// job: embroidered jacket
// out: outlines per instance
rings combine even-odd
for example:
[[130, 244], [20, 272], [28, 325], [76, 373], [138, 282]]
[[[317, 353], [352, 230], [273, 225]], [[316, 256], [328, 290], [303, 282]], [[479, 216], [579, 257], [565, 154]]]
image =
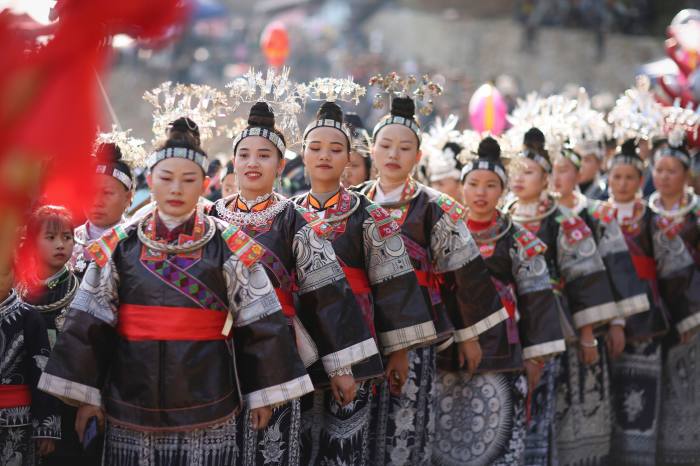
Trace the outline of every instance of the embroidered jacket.
[[263, 249], [239, 229], [197, 212], [181, 227], [168, 231], [153, 212], [140, 221], [115, 228], [92, 245], [90, 251], [94, 261], [89, 267], [68, 313], [61, 338], [56, 343], [39, 388], [69, 402], [102, 405], [111, 421], [138, 430], [188, 430], [221, 422], [234, 414], [243, 399], [252, 408], [284, 402], [310, 392], [313, 387], [296, 352], [278, 301], [259, 261]]
[[[479, 339], [484, 357], [476, 372], [513, 371], [523, 370], [523, 359], [546, 357], [566, 350], [559, 320], [559, 312], [549, 278], [545, 257], [546, 246], [529, 231], [513, 223], [508, 214], [499, 214], [487, 228], [479, 231], [470, 229], [488, 269], [492, 280], [507, 311], [509, 318], [483, 333]], [[454, 346], [452, 350], [438, 353], [438, 364], [446, 370], [457, 370], [457, 354]]]
[[644, 284], [637, 277], [627, 244], [617, 221], [614, 207], [606, 202], [593, 200], [579, 194], [576, 205], [572, 210], [560, 205], [560, 209], [565, 212], [569, 211], [583, 219], [592, 233], [605, 267], [612, 291], [621, 317], [626, 318], [639, 313], [649, 311], [650, 304]]
[[[317, 212], [332, 228], [326, 237], [331, 241], [334, 251], [359, 304], [365, 321], [378, 342], [382, 353], [386, 355], [398, 350], [409, 348], [432, 341], [436, 335], [429, 308], [424, 300], [404, 244], [401, 238], [399, 226], [384, 209], [373, 203], [365, 197], [340, 188], [338, 192], [322, 205], [309, 193], [296, 197], [295, 202], [307, 209]], [[352, 369], [358, 379], [382, 374], [381, 359], [379, 355]]]
[[295, 336], [301, 358], [308, 367], [320, 359], [326, 374], [311, 373], [316, 387], [327, 383], [327, 374], [363, 361], [378, 353], [377, 346], [362, 316], [362, 312], [327, 237], [332, 229], [317, 214], [273, 193], [269, 198], [249, 207], [236, 195], [217, 201], [211, 213], [227, 221], [238, 222], [245, 218], [258, 220], [241, 227], [263, 247], [261, 261], [281, 301], [283, 310], [292, 325], [291, 331]]
[[[489, 277], [489, 273], [479, 253], [479, 249], [469, 233], [463, 220], [464, 208], [450, 197], [410, 179], [405, 183], [399, 202], [380, 203], [401, 226], [402, 237], [414, 267], [425, 301], [432, 304], [433, 318], [438, 336], [443, 338], [453, 336], [458, 343], [476, 337], [507, 319], [508, 315]], [[371, 200], [375, 197], [377, 181], [369, 181], [356, 187]]]
[[58, 413], [58, 400], [36, 389], [39, 378], [49, 356], [50, 351], [46, 328], [40, 315], [35, 310], [25, 307], [19, 299], [16, 292], [12, 290], [10, 296], [0, 303], [0, 389], [3, 395], [3, 407], [0, 407], [0, 429], [31, 425], [33, 429], [33, 438], [61, 439], [61, 419]]
[[[550, 197], [539, 204], [540, 211], [536, 216], [528, 217], [513, 214], [513, 221], [521, 225], [534, 234], [547, 246], [545, 257], [554, 289], [558, 292], [559, 301], [563, 315], [562, 321], [564, 336], [568, 339], [576, 339], [576, 330], [587, 325], [600, 326], [620, 315], [610, 286], [604, 264], [592, 233], [582, 218], [563, 211], [557, 206]], [[512, 202], [505, 210], [511, 212], [515, 210], [516, 202]]]

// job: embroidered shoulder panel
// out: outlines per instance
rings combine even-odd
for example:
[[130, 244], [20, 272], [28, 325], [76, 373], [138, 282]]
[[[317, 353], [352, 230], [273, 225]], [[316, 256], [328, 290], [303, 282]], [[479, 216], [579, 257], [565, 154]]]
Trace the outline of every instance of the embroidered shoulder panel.
[[547, 247], [538, 237], [528, 230], [524, 228], [517, 228], [513, 236], [520, 250], [526, 257], [531, 258], [535, 256], [543, 254], [547, 249]]
[[604, 224], [609, 225], [616, 217], [616, 212], [614, 207], [610, 204], [606, 202], [599, 201], [597, 202], [592, 202], [588, 210], [590, 215], [597, 220]]
[[565, 238], [570, 245], [573, 245], [584, 240], [585, 239], [591, 237], [592, 233], [582, 218], [578, 216], [570, 215], [572, 216], [561, 216], [557, 218], [557, 220], [561, 227]]
[[116, 226], [107, 232], [101, 237], [90, 245], [87, 249], [93, 259], [100, 267], [104, 267], [114, 252], [119, 242], [127, 238], [128, 234], [126, 229], [121, 226]]
[[326, 222], [315, 212], [293, 203], [296, 210], [301, 214], [304, 219], [319, 237], [325, 237], [333, 231], [332, 227]]
[[445, 194], [441, 193], [438, 197], [436, 202], [444, 212], [448, 214], [453, 221], [457, 221], [464, 218], [465, 208], [459, 203], [449, 196]]
[[383, 240], [401, 233], [401, 228], [397, 222], [392, 217], [387, 210], [376, 204], [372, 203], [365, 208], [374, 221], [379, 235]]
[[237, 225], [229, 225], [221, 234], [230, 251], [241, 260], [245, 266], [250, 268], [254, 263], [258, 262], [263, 255], [264, 251], [262, 246], [244, 232]]

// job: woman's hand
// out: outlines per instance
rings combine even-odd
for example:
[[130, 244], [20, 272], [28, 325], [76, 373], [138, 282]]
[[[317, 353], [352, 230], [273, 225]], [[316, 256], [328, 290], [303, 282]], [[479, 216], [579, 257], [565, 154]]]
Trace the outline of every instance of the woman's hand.
[[98, 427], [101, 432], [104, 430], [104, 413], [101, 407], [86, 404], [79, 407], [77, 411], [75, 425], [76, 432], [80, 441], [82, 442], [84, 433], [90, 418], [95, 417], [97, 420]]
[[408, 377], [409, 368], [408, 351], [406, 348], [392, 353], [389, 356], [385, 372], [391, 394], [395, 396], [399, 396]]
[[611, 324], [606, 338], [606, 344], [609, 356], [613, 360], [618, 358], [624, 350], [626, 341], [625, 339], [624, 326], [621, 325]]
[[272, 415], [272, 408], [268, 406], [252, 409], [250, 413], [250, 425], [253, 430], [261, 430], [266, 428]]
[[55, 440], [48, 438], [40, 438], [36, 440], [37, 450], [39, 455], [42, 457], [46, 456], [54, 452], [55, 448]]
[[591, 325], [581, 327], [581, 335], [579, 340], [580, 354], [580, 359], [583, 364], [587, 366], [591, 365], [597, 362], [599, 357], [596, 338], [593, 334], [593, 330]]
[[477, 370], [482, 358], [482, 351], [477, 337], [470, 340], [460, 342], [458, 345], [458, 357], [459, 367], [464, 368], [466, 363], [468, 372], [472, 374]]
[[334, 397], [340, 406], [345, 406], [355, 399], [357, 387], [353, 375], [337, 375], [330, 378], [331, 389]]

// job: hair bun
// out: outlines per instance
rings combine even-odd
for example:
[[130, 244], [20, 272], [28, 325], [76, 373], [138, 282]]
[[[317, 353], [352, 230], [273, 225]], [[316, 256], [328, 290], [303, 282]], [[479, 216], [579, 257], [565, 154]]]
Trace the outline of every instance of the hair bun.
[[199, 138], [200, 134], [199, 128], [195, 121], [187, 117], [181, 117], [171, 122], [168, 126], [168, 129], [171, 130], [190, 133]]
[[452, 151], [454, 157], [458, 156], [462, 151], [463, 151], [464, 147], [456, 142], [451, 141], [446, 143], [445, 143], [442, 149], [444, 153], [444, 151], [448, 150]]
[[121, 161], [122, 155], [120, 148], [116, 144], [112, 143], [102, 143], [97, 146], [95, 151], [95, 155], [100, 162], [105, 163], [115, 163]]
[[317, 112], [316, 116], [317, 120], [329, 119], [338, 122], [342, 124], [344, 119], [343, 116], [343, 112], [341, 108], [337, 103], [329, 101], [325, 101], [320, 107]]
[[409, 97], [394, 97], [392, 100], [390, 113], [395, 116], [399, 116], [411, 120], [413, 120], [415, 116], [415, 104], [413, 100]]
[[352, 112], [345, 114], [345, 123], [353, 129], [355, 130], [360, 129], [365, 129], [364, 123], [360, 117], [357, 113]]
[[268, 103], [262, 101], [258, 101], [251, 107], [248, 119], [248, 125], [252, 127], [263, 127], [271, 130], [274, 129], [275, 123], [275, 115]]
[[636, 142], [634, 138], [631, 138], [624, 141], [620, 148], [620, 154], [625, 156], [629, 156], [639, 158], [638, 152], [638, 148]]
[[493, 138], [489, 136], [483, 139], [479, 144], [477, 152], [478, 158], [487, 160], [493, 162], [499, 163], [500, 161], [501, 149], [499, 143]]
[[544, 149], [545, 141], [545, 137], [541, 130], [535, 127], [531, 127], [524, 135], [523, 140], [523, 144], [529, 147], [540, 150]]

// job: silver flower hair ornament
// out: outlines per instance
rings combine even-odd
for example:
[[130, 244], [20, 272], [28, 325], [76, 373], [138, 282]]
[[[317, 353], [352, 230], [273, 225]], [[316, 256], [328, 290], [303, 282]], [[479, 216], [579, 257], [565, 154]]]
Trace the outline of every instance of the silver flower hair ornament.
[[144, 148], [145, 140], [134, 138], [130, 136], [131, 128], [121, 132], [116, 125], [112, 125], [112, 132], [104, 133], [99, 133], [95, 142], [95, 150], [99, 144], [113, 144], [118, 147], [122, 155], [121, 159], [129, 164], [133, 167], [142, 167], [146, 166], [146, 161], [148, 154]]
[[385, 104], [385, 94], [390, 97], [397, 96], [413, 98], [421, 114], [428, 115], [434, 110], [434, 97], [442, 95], [443, 91], [443, 87], [431, 80], [428, 75], [424, 75], [419, 79], [412, 75], [405, 77], [400, 76], [395, 72], [385, 75], [378, 74], [371, 77], [369, 81], [369, 85], [379, 87], [381, 92], [374, 95], [373, 102], [373, 107], [379, 109], [384, 108]]
[[272, 108], [275, 113], [276, 125], [284, 133], [289, 145], [301, 141], [301, 131], [299, 127], [298, 118], [308, 97], [308, 90], [306, 85], [293, 82], [289, 78], [290, 70], [287, 66], [278, 72], [273, 68], [269, 68], [265, 74], [252, 68], [245, 74], [226, 85], [231, 105], [229, 110], [232, 115], [243, 104], [252, 104], [259, 101], [267, 102]]
[[686, 133], [690, 133], [697, 138], [698, 127], [700, 126], [700, 114], [689, 108], [682, 108], [677, 101], [673, 106], [663, 108], [664, 121], [663, 123], [664, 131], [666, 132], [669, 144], [673, 147], [678, 147], [682, 144]]
[[225, 116], [228, 106], [226, 95], [222, 92], [212, 87], [205, 85], [192, 85], [177, 84], [173, 86], [172, 82], [168, 81], [150, 91], [146, 92], [142, 98], [154, 106], [153, 119], [153, 132], [156, 139], [163, 137], [170, 122], [182, 117], [188, 117], [198, 125], [201, 140], [208, 140], [218, 132], [216, 118]]
[[656, 100], [655, 96], [650, 89], [650, 79], [645, 76], [638, 76], [635, 83], [635, 87], [627, 90], [616, 102], [615, 106], [608, 115], [608, 121], [613, 127], [613, 136], [618, 139], [625, 139], [631, 137], [649, 139], [663, 133], [664, 114], [662, 106]]
[[568, 138], [570, 144], [574, 145], [586, 142], [595, 142], [602, 141], [610, 137], [612, 132], [610, 126], [606, 120], [604, 114], [592, 108], [590, 99], [584, 87], [579, 89], [575, 106], [569, 117], [569, 122], [570, 130]]
[[352, 102], [357, 106], [360, 100], [366, 93], [366, 88], [355, 82], [352, 77], [342, 79], [326, 77], [327, 78], [317, 78], [306, 85], [306, 92], [309, 98], [313, 100], [336, 101]]

